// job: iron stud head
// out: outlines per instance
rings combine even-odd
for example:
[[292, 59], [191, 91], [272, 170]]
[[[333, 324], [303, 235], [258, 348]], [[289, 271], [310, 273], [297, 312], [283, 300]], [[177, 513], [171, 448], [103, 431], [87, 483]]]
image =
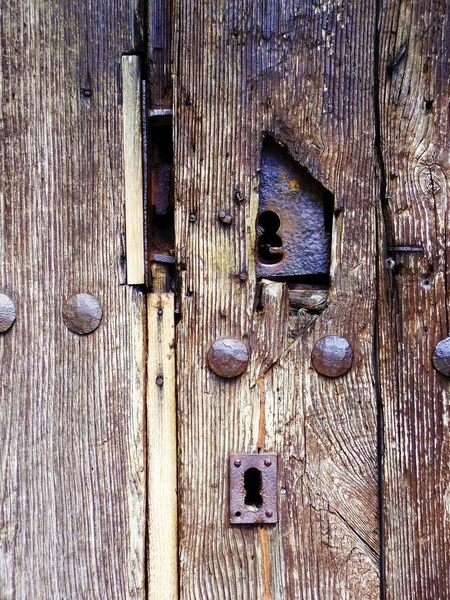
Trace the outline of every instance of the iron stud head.
[[450, 376], [450, 337], [447, 337], [436, 344], [433, 354], [432, 359], [434, 367], [438, 371], [442, 374], [448, 377]]
[[239, 376], [246, 370], [249, 359], [248, 348], [241, 340], [233, 338], [220, 338], [213, 343], [208, 352], [208, 364], [210, 369], [218, 376], [226, 378], [233, 378]]
[[326, 336], [318, 341], [314, 347], [311, 357], [313, 365], [317, 372], [328, 377], [338, 377], [348, 372], [352, 365], [353, 359], [353, 352], [349, 343], [345, 338], [338, 336]]
[[91, 295], [86, 293], [80, 293], [71, 297], [65, 302], [62, 312], [63, 320], [69, 330], [80, 335], [86, 335], [96, 330], [100, 324], [103, 314], [99, 301]]
[[10, 297], [5, 294], [0, 294], [0, 333], [3, 333], [9, 330], [12, 326], [16, 318], [15, 306], [13, 302]]

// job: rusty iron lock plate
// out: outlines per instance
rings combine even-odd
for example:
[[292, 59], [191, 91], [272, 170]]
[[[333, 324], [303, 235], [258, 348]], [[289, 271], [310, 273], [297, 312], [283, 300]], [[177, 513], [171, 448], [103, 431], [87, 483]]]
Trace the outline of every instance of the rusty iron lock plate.
[[230, 456], [229, 465], [230, 501], [229, 505], [230, 515], [230, 524], [272, 524], [278, 521], [277, 507], [277, 454], [236, 454]]
[[301, 166], [297, 163], [285, 149], [267, 137], [263, 146], [261, 157], [260, 194], [257, 227], [256, 269], [258, 277], [282, 277], [295, 276], [328, 275], [330, 267], [331, 225], [334, 200], [331, 194]]

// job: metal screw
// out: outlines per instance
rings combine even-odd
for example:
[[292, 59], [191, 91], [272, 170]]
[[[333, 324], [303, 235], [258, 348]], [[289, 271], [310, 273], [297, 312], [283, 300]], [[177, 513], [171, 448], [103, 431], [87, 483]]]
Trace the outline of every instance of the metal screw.
[[223, 223], [227, 225], [231, 224], [232, 222], [232, 216], [224, 211], [221, 211], [218, 216], [219, 220]]
[[96, 330], [100, 324], [103, 314], [101, 306], [97, 299], [91, 295], [86, 293], [80, 293], [69, 298], [64, 304], [62, 312], [63, 320], [69, 330], [80, 335], [86, 335]]
[[234, 466], [236, 467], [240, 467], [242, 463], [241, 460], [237, 459], [234, 462]]
[[246, 281], [248, 279], [248, 275], [247, 272], [243, 271], [239, 274], [239, 275], [240, 280], [242, 281]]
[[159, 387], [163, 386], [164, 381], [163, 376], [159, 375], [156, 379], [156, 385], [160, 386]]
[[190, 213], [189, 217], [189, 221], [192, 223], [196, 222], [197, 218], [197, 215], [194, 213]]
[[446, 376], [450, 376], [450, 337], [448, 337], [440, 341], [439, 341], [435, 347], [434, 352], [432, 358], [433, 364], [436, 370]]
[[6, 332], [10, 329], [14, 322], [16, 318], [16, 314], [15, 307], [13, 302], [8, 296], [4, 294], [0, 294], [0, 333]]
[[338, 336], [326, 336], [318, 341], [313, 349], [311, 357], [313, 365], [317, 372], [328, 377], [337, 377], [349, 371], [353, 361], [353, 352], [349, 343], [345, 338]]
[[208, 352], [208, 363], [211, 370], [218, 375], [225, 378], [233, 378], [239, 376], [246, 370], [249, 360], [249, 356], [247, 347], [241, 340], [232, 338], [220, 338], [213, 343]]
[[158, 307], [158, 309], [157, 313], [159, 317], [162, 317], [163, 315], [163, 311], [162, 307]]
[[265, 459], [264, 461], [264, 465], [267, 467], [271, 466], [272, 462], [270, 459]]
[[83, 96], [88, 98], [91, 97], [91, 90], [87, 89], [83, 89]]
[[271, 518], [273, 515], [273, 511], [271, 510], [267, 510], [265, 514], [266, 514], [266, 517]]

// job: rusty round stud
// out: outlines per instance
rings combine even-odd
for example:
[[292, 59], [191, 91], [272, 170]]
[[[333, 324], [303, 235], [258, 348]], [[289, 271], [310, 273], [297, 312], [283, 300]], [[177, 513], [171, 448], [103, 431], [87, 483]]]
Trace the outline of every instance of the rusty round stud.
[[264, 461], [264, 465], [267, 467], [271, 466], [272, 462], [270, 459], [265, 459]]
[[273, 511], [271, 510], [267, 510], [265, 514], [266, 514], [266, 517], [271, 518], [273, 515]]
[[189, 221], [192, 223], [196, 222], [197, 220], [197, 215], [194, 213], [190, 213], [189, 217]]
[[240, 271], [239, 277], [241, 281], [246, 281], [248, 279], [248, 275], [246, 271], [242, 271], [241, 273]]
[[162, 387], [164, 382], [164, 380], [162, 376], [160, 374], [156, 379], [156, 384], [157, 386]]
[[432, 358], [433, 364], [436, 370], [438, 370], [442, 374], [448, 377], [450, 376], [450, 337], [448, 337], [440, 341], [439, 341], [435, 347]]
[[12, 326], [16, 318], [16, 313], [14, 304], [10, 297], [4, 294], [0, 294], [0, 333], [3, 333], [9, 330]]
[[314, 347], [311, 357], [313, 365], [317, 372], [328, 377], [338, 377], [348, 372], [351, 367], [353, 360], [353, 352], [349, 343], [345, 338], [338, 336], [326, 336], [318, 341]]
[[239, 376], [246, 370], [249, 360], [249, 356], [247, 347], [241, 340], [233, 338], [220, 338], [213, 343], [208, 352], [208, 360], [209, 368], [220, 377], [229, 378], [233, 378]]
[[232, 222], [232, 216], [224, 211], [220, 211], [218, 217], [221, 222], [227, 225], [230, 225]]
[[234, 466], [239, 468], [241, 466], [242, 462], [241, 460], [237, 459], [234, 462]]
[[62, 312], [63, 320], [69, 330], [80, 335], [86, 335], [96, 330], [100, 324], [103, 314], [102, 309], [97, 299], [91, 295], [86, 293], [80, 293], [69, 298], [64, 304]]

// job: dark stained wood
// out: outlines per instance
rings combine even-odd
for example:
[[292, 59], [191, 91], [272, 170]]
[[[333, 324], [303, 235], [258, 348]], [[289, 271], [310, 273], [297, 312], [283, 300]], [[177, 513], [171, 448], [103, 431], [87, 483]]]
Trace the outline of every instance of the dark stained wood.
[[148, 0], [147, 5], [148, 9], [147, 18], [147, 60], [149, 89], [150, 99], [149, 104], [152, 109], [172, 109], [172, 46], [173, 0]]
[[[92, 2], [41, 2], [16, 0], [2, 3], [0, 23], [2, 58], [0, 81], [0, 179], [0, 288], [15, 300], [18, 320], [9, 332], [0, 336], [0, 597], [4, 600], [144, 599], [145, 475], [143, 411], [145, 374], [145, 300], [140, 292], [119, 285], [119, 264], [123, 247], [124, 215], [120, 54], [135, 51], [138, 37], [132, 28], [136, 16], [134, 2], [123, 0]], [[100, 329], [84, 338], [71, 333], [64, 325], [61, 312], [64, 301], [77, 292], [89, 292], [98, 299], [104, 311]]]
[[[387, 258], [385, 246], [406, 246], [423, 247], [423, 252], [391, 252], [387, 264], [380, 263], [380, 305], [379, 334], [381, 395], [383, 409], [385, 440], [383, 497], [385, 530], [386, 599], [444, 599], [450, 597], [450, 487], [449, 380], [435, 371], [431, 364], [434, 345], [449, 334], [448, 292], [449, 233], [448, 180], [450, 169], [448, 147], [449, 136], [448, 101], [450, 94], [450, 19], [448, 2], [434, 0], [430, 2], [388, 2], [381, 14], [379, 89], [381, 146], [385, 180], [384, 201], [384, 226], [380, 227], [381, 257]], [[387, 240], [383, 244], [383, 230]]]
[[[174, 68], [175, 186], [177, 255], [181, 270], [181, 320], [177, 329], [178, 399], [179, 404], [180, 598], [292, 600], [377, 599], [379, 595], [377, 516], [377, 452], [373, 354], [376, 289], [376, 204], [379, 191], [374, 172], [375, 152], [373, 57], [376, 9], [372, 3], [224, 2], [208, 3], [197, 0], [176, 1], [174, 55], [177, 61]], [[334, 225], [329, 306], [323, 313], [301, 322], [294, 343], [286, 333], [292, 321], [283, 284], [267, 284], [263, 294], [268, 310], [258, 304], [254, 259], [255, 223], [258, 206], [258, 174], [263, 131], [284, 144], [294, 158], [334, 194], [339, 215]], [[276, 526], [230, 527], [228, 520], [227, 460], [230, 453], [260, 451], [280, 454], [280, 520]], [[223, 381], [207, 369], [206, 354], [212, 342], [223, 335], [241, 338], [251, 346], [252, 363], [242, 378]], [[345, 335], [354, 348], [355, 362], [349, 374], [336, 380], [322, 378], [311, 367], [310, 354], [315, 342], [326, 334]], [[217, 220], [222, 209], [233, 216], [233, 225], [226, 227]]]

